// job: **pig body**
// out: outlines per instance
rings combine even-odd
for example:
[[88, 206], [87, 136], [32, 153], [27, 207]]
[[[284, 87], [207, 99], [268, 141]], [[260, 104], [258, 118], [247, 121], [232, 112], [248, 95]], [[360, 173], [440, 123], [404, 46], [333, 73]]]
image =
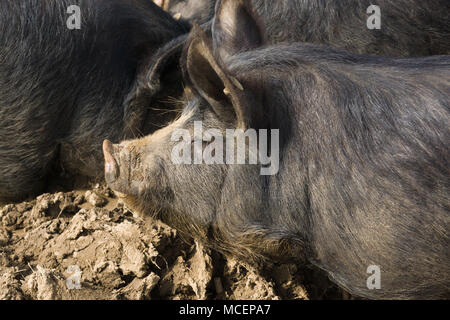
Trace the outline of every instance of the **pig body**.
[[[328, 45], [355, 53], [394, 56], [424, 56], [450, 53], [450, 3], [445, 0], [433, 0], [424, 2], [419, 0], [403, 0], [399, 1], [383, 0], [374, 1], [368, 0], [345, 0], [339, 1], [315, 0], [307, 1], [285, 0], [277, 1], [251, 0], [251, 7], [248, 11], [256, 17], [260, 17], [265, 30], [260, 34], [272, 43], [289, 42], [304, 42]], [[380, 13], [379, 29], [371, 29], [374, 15]], [[223, 0], [224, 8], [233, 1]], [[379, 12], [374, 9], [373, 4], [379, 8]]]
[[[136, 211], [153, 214], [184, 233], [201, 240], [222, 252], [252, 261], [260, 260], [309, 262], [325, 270], [332, 279], [353, 294], [369, 298], [405, 299], [410, 298], [443, 298], [449, 296], [450, 242], [449, 190], [450, 56], [443, 56], [415, 59], [398, 59], [354, 54], [317, 45], [298, 44], [257, 47], [260, 31], [255, 20], [242, 21], [239, 14], [234, 14], [227, 26], [246, 26], [240, 34], [230, 35], [220, 43], [214, 42], [199, 30], [194, 30], [182, 59], [187, 85], [184, 112], [177, 121], [147, 137], [115, 145], [104, 141], [106, 182]], [[187, 130], [186, 144], [198, 142], [205, 150], [213, 141], [195, 133], [194, 126], [200, 120], [205, 129], [213, 129], [223, 133], [229, 128], [279, 130], [279, 140], [269, 142], [279, 146], [279, 171], [273, 175], [261, 175], [261, 165], [222, 164], [181, 164], [173, 162], [173, 150], [178, 146], [181, 130]], [[372, 270], [380, 270], [381, 287], [377, 289], [369, 285]], [[223, 45], [232, 43], [235, 54], [224, 54]]]
[[[450, 3], [446, 0], [413, 1], [409, 0], [394, 1], [390, 0], [342, 0], [338, 1], [320, 0], [273, 0], [190, 0], [186, 1], [168, 0], [155, 0], [159, 4], [173, 15], [179, 16], [191, 23], [203, 24], [214, 17], [214, 7], [217, 2], [216, 19], [228, 19], [227, 10], [231, 14], [235, 13], [234, 7], [241, 6], [245, 8], [242, 21], [244, 24], [246, 19], [256, 19], [262, 28], [261, 37], [264, 42], [272, 44], [284, 42], [304, 42], [328, 45], [356, 53], [392, 56], [424, 56], [450, 53]], [[227, 29], [225, 23], [225, 30], [216, 29], [214, 33], [218, 43], [227, 38], [222, 33], [231, 32], [243, 33], [246, 29], [239, 25], [237, 30]], [[374, 19], [379, 13], [379, 27]], [[229, 50], [226, 45], [221, 44], [225, 50]]]
[[[160, 47], [170, 40], [185, 32], [184, 28], [175, 21], [166, 13], [149, 1], [110, 0], [106, 1], [89, 0], [71, 1], [67, 0], [51, 1], [28, 0], [24, 1], [0, 1], [0, 12], [0, 95], [0, 201], [15, 201], [41, 191], [49, 175], [61, 167], [68, 173], [103, 179], [102, 155], [99, 151], [103, 138], [107, 136], [116, 141], [152, 132], [151, 126], [144, 127], [144, 123], [158, 123], [157, 118], [153, 119], [149, 111], [161, 88], [156, 88], [144, 98], [144, 93], [148, 88], [142, 83], [146, 70]], [[76, 26], [76, 18], [80, 21], [79, 28], [68, 28], [68, 22]], [[78, 6], [79, 12], [73, 9], [72, 5]]]

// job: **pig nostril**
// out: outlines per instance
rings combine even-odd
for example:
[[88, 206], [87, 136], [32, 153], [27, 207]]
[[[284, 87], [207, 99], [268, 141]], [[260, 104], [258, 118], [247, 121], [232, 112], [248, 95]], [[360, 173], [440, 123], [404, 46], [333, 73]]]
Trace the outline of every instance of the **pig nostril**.
[[103, 145], [103, 150], [105, 162], [105, 178], [107, 183], [111, 183], [113, 182], [118, 178], [119, 174], [118, 166], [114, 157], [114, 148], [112, 143], [108, 140], [104, 140]]

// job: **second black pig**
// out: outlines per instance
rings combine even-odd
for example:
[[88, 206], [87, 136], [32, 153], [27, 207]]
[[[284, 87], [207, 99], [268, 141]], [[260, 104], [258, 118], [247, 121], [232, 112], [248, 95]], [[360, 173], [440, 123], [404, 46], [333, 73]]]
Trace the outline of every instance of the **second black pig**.
[[[355, 53], [362, 53], [393, 56], [423, 56], [443, 54], [450, 54], [450, 2], [446, 0], [380, 0], [376, 1], [366, 0], [341, 0], [337, 1], [321, 0], [206, 0], [155, 0], [173, 15], [185, 18], [188, 22], [201, 24], [214, 17], [214, 6], [218, 3], [215, 12], [215, 19], [218, 23], [215, 28], [215, 41], [220, 42], [229, 38], [221, 33], [239, 33], [245, 38], [244, 32], [248, 31], [244, 25], [246, 21], [257, 20], [261, 28], [260, 41], [271, 44], [285, 42], [306, 42], [320, 44], [326, 44]], [[241, 15], [241, 24], [234, 30], [226, 22], [232, 14]], [[230, 50], [226, 44], [221, 44], [224, 50]], [[378, 26], [372, 27], [373, 22], [379, 22]], [[222, 24], [224, 30], [219, 30]], [[241, 11], [234, 10], [241, 7]]]
[[[64, 171], [71, 174], [103, 179], [102, 155], [99, 149], [105, 136], [115, 141], [150, 133], [160, 126], [165, 119], [152, 109], [170, 109], [170, 105], [160, 105], [159, 101], [171, 95], [177, 96], [182, 91], [180, 79], [175, 80], [177, 67], [168, 64], [165, 70], [159, 66], [165, 54], [162, 48], [166, 42], [186, 32], [184, 27], [151, 2], [146, 0], [129, 1], [125, 0], [68, 0], [50, 1], [29, 0], [25, 1], [0, 1], [0, 128], [0, 202], [17, 201], [42, 191], [48, 181], [48, 177], [63, 167]], [[69, 28], [67, 22], [80, 21], [79, 27]]]

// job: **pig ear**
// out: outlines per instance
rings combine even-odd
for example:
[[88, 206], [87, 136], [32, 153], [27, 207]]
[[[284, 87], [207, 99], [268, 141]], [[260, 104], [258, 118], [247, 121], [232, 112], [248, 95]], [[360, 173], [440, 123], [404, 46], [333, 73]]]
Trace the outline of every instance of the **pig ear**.
[[153, 0], [153, 2], [157, 5], [162, 8], [164, 8], [165, 2], [168, 2], [164, 0]]
[[212, 29], [214, 48], [219, 50], [219, 52], [222, 57], [240, 52], [245, 51], [259, 47], [263, 44], [263, 29], [262, 24], [257, 21], [258, 20], [252, 13], [250, 1], [244, 0], [219, 0], [217, 7]]
[[244, 96], [244, 89], [241, 83], [235, 78], [222, 69], [214, 57], [212, 53], [210, 41], [199, 27], [194, 26], [190, 42], [185, 50], [183, 58], [184, 64], [184, 74], [186, 81], [190, 83], [195, 90], [209, 103], [215, 113], [226, 122], [236, 123], [237, 127], [244, 128], [246, 123], [243, 112]]
[[136, 136], [144, 126], [143, 124], [146, 120], [148, 114], [151, 110], [152, 104], [158, 102], [159, 96], [163, 94], [165, 96], [177, 96], [182, 92], [181, 71], [179, 61], [187, 36], [183, 35], [166, 44], [155, 53], [150, 60], [139, 66], [136, 80], [130, 92], [124, 102], [124, 115], [125, 131], [124, 135], [128, 138]]

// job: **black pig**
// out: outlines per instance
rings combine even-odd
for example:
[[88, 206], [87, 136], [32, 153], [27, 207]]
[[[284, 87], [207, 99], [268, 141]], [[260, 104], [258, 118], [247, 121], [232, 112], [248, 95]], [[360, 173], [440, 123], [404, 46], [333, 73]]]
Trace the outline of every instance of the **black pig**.
[[[227, 18], [227, 10], [235, 11], [228, 7], [239, 6], [244, 7], [248, 14], [256, 17], [263, 25], [261, 37], [267, 39], [270, 43], [289, 42], [295, 41], [329, 45], [355, 53], [394, 56], [424, 56], [450, 53], [450, 2], [446, 0], [431, 0], [427, 1], [415, 0], [341, 0], [337, 1], [319, 0], [309, 0], [305, 1], [289, 0], [270, 1], [266, 0], [221, 0], [221, 6], [218, 10], [218, 16]], [[370, 6], [376, 5], [380, 8], [381, 20], [380, 29], [369, 29], [367, 23], [371, 24], [371, 17], [375, 12]], [[219, 38], [221, 34], [215, 33]]]
[[[169, 95], [177, 96], [182, 93], [181, 80], [174, 81], [177, 67], [172, 64], [161, 66], [165, 53], [162, 46], [170, 40], [185, 33], [185, 28], [149, 0], [110, 0], [106, 1], [90, 0], [63, 0], [53, 1], [27, 0], [23, 1], [0, 1], [0, 132], [0, 201], [15, 201], [40, 191], [56, 168], [63, 167], [66, 173], [103, 179], [102, 155], [99, 149], [105, 136], [116, 141], [149, 133], [159, 126], [164, 119], [151, 109], [170, 109], [170, 105], [161, 105], [158, 101]], [[79, 5], [81, 28], [69, 29], [66, 22], [77, 12], [70, 9], [70, 5]]]
[[[105, 179], [131, 209], [153, 215], [184, 233], [199, 239], [222, 252], [253, 261], [265, 260], [309, 262], [326, 271], [333, 280], [353, 294], [364, 297], [399, 299], [448, 297], [450, 284], [449, 146], [450, 136], [450, 56], [409, 59], [400, 59], [354, 54], [317, 45], [299, 44], [270, 46], [225, 56], [220, 43], [212, 44], [212, 40], [195, 27], [181, 60], [186, 80], [185, 107], [181, 116], [168, 126], [142, 139], [125, 141], [118, 145], [104, 141]], [[190, 164], [174, 161], [182, 142], [195, 154], [205, 151], [215, 142], [229, 143], [231, 139], [195, 133], [196, 120], [207, 130], [214, 129], [226, 137], [226, 129], [257, 130], [261, 142], [261, 129], [280, 130], [268, 141], [272, 165], [278, 163], [273, 175], [262, 175], [262, 150], [257, 164], [234, 164], [221, 162]], [[221, 44], [233, 44], [235, 53], [257, 45], [261, 30], [256, 22], [239, 14], [243, 7], [235, 7], [236, 13], [228, 15], [227, 27], [241, 32], [226, 39]], [[381, 271], [381, 289], [372, 289], [367, 284], [373, 265]], [[252, 157], [249, 137], [247, 158]]]
[[[306, 42], [320, 44], [326, 44], [356, 53], [362, 53], [393, 56], [424, 56], [450, 53], [450, 2], [446, 0], [380, 0], [376, 1], [368, 0], [341, 0], [337, 1], [321, 0], [219, 0], [215, 10], [217, 19], [228, 16], [227, 11], [242, 15], [242, 24], [249, 19], [257, 20], [261, 28], [260, 40], [270, 44], [285, 42]], [[189, 22], [203, 23], [213, 18], [216, 0], [154, 0], [173, 15], [183, 17]], [[380, 29], [369, 29], [367, 25], [375, 11], [367, 9], [372, 5], [376, 5], [380, 8], [381, 20]], [[227, 36], [222, 34], [227, 32], [243, 34], [244, 30], [243, 26], [236, 26], [238, 30], [232, 30], [225, 25], [225, 30], [215, 30], [216, 41], [226, 40]], [[237, 12], [232, 8], [238, 6], [243, 8], [242, 12]], [[222, 45], [223, 50], [228, 50], [227, 45]]]

